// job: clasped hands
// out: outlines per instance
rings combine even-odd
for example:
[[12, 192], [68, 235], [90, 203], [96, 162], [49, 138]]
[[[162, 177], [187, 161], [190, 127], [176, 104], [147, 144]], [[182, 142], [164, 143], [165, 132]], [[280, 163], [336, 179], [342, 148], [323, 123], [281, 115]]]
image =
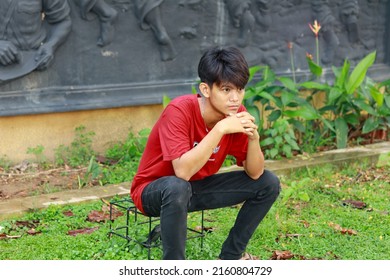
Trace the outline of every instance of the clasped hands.
[[232, 133], [236, 133], [240, 132], [246, 134], [250, 140], [258, 140], [259, 136], [257, 131], [258, 127], [255, 123], [255, 118], [247, 112], [243, 111], [235, 114], [231, 113], [224, 119], [222, 121], [226, 124], [226, 128], [225, 133], [227, 134]]

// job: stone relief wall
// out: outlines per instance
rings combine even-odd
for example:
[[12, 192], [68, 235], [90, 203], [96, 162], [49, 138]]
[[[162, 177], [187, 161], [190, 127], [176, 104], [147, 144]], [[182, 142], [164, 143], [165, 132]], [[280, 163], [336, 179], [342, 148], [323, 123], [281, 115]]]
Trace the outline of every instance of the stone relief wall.
[[373, 74], [381, 77], [389, 75], [389, 42], [388, 35], [390, 0], [283, 0], [279, 1], [265, 0], [18, 0], [1, 0], [0, 8], [0, 116], [67, 111], [160, 103], [164, 94], [173, 97], [190, 92], [197, 78], [197, 63], [202, 53], [206, 48], [218, 45], [235, 45], [243, 51], [250, 65], [265, 64], [270, 66], [280, 75], [291, 75], [290, 46], [293, 52], [297, 76], [307, 76], [306, 52], [315, 55], [315, 37], [308, 25], [316, 19], [322, 27], [319, 34], [321, 66], [340, 66], [346, 57], [355, 63], [374, 49], [378, 52]]

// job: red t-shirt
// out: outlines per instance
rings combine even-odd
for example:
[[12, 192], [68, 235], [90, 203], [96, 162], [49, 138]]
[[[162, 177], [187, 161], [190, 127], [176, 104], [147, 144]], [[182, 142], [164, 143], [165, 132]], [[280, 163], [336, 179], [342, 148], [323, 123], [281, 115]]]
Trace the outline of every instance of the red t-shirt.
[[[133, 180], [131, 188], [131, 196], [137, 208], [141, 211], [143, 211], [141, 199], [141, 195], [144, 188], [153, 181], [161, 177], [175, 175], [171, 161], [181, 156], [195, 146], [207, 135], [208, 131], [200, 111], [197, 95], [192, 94], [178, 97], [171, 101], [165, 109], [153, 128], [150, 135], [139, 165], [138, 171]], [[208, 161], [198, 172], [191, 177], [190, 181], [202, 179], [218, 172], [225, 159], [228, 154], [234, 156], [237, 161], [237, 165], [242, 166], [242, 162], [246, 159], [248, 141], [247, 134], [239, 133], [224, 135]], [[241, 105], [238, 111], [245, 111], [245, 107]]]

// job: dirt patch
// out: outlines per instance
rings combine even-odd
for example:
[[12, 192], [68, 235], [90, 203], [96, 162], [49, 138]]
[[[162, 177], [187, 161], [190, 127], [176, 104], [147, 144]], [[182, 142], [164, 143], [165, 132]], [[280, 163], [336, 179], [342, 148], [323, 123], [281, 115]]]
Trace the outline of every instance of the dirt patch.
[[[76, 169], [67, 167], [54, 168], [50, 169], [42, 169], [35, 165], [31, 165], [27, 163], [21, 164], [13, 167], [6, 171], [0, 167], [0, 201], [10, 199], [37, 195], [51, 193], [68, 190], [76, 189], [80, 189], [80, 179], [84, 178], [86, 172], [86, 168], [80, 168]], [[81, 187], [92, 187], [87, 185]]]

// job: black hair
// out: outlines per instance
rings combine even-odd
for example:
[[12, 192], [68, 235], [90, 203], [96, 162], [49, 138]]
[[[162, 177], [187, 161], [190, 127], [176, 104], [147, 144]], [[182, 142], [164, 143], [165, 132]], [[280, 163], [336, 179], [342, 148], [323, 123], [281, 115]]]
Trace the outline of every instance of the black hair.
[[244, 56], [239, 49], [232, 47], [215, 47], [206, 51], [201, 58], [198, 67], [198, 75], [201, 81], [212, 87], [214, 83], [219, 86], [223, 83], [231, 83], [238, 88], [244, 89], [249, 80], [249, 68]]

